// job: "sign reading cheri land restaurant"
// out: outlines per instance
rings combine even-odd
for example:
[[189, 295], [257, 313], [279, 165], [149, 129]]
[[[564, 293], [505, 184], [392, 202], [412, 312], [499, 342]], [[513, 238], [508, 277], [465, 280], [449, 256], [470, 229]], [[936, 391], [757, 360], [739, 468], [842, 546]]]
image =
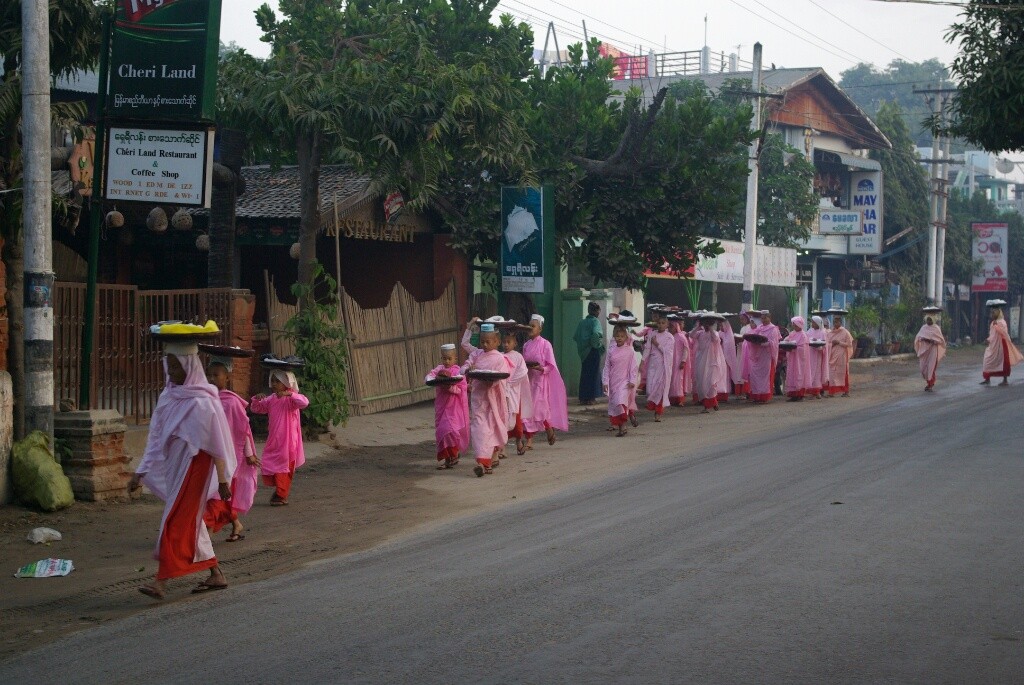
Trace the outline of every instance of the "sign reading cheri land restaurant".
[[127, 120], [212, 122], [214, 117], [221, 6], [221, 0], [117, 0], [110, 69], [107, 115], [114, 119]]
[[212, 168], [213, 149], [211, 132], [200, 130], [165, 130], [111, 127], [109, 131], [109, 142], [106, 175], [105, 197], [110, 200], [138, 201], [150, 203], [208, 207], [212, 180], [208, 170]]

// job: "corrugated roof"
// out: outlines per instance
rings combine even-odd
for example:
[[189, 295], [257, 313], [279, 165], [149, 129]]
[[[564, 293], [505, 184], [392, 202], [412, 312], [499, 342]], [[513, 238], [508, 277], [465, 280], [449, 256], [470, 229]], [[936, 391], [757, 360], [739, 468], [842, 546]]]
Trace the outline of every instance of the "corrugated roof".
[[98, 90], [99, 80], [98, 73], [94, 71], [83, 71], [79, 70], [67, 76], [60, 77], [54, 81], [53, 89], [73, 92], [97, 94]]

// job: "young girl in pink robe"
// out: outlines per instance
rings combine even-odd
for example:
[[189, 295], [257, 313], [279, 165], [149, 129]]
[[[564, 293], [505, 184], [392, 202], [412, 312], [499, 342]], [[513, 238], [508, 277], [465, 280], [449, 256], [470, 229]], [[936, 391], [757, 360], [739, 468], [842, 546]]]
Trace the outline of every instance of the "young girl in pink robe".
[[502, 349], [511, 367], [511, 375], [506, 381], [506, 395], [508, 416], [507, 423], [508, 438], [516, 441], [517, 454], [524, 455], [526, 450], [525, 439], [525, 427], [524, 420], [531, 418], [533, 414], [533, 406], [528, 369], [524, 357], [517, 350], [518, 340], [513, 330], [507, 330], [502, 335]]
[[[437, 469], [450, 469], [458, 463], [461, 454], [469, 447], [470, 441], [469, 429], [468, 388], [466, 379], [462, 378], [458, 383], [435, 386], [435, 438], [437, 446]], [[461, 369], [457, 362], [456, 350], [454, 344], [444, 344], [441, 349], [441, 363], [427, 374], [425, 381], [431, 381], [440, 376], [456, 377], [461, 375]]]
[[929, 315], [915, 338], [914, 344], [915, 352], [919, 360], [920, 371], [926, 383], [925, 391], [932, 392], [936, 381], [936, 373], [939, 362], [946, 354], [946, 342], [940, 327], [934, 323], [934, 319]]
[[849, 380], [849, 363], [855, 344], [852, 336], [849, 331], [842, 326], [842, 318], [838, 315], [834, 315], [833, 324], [827, 333], [829, 361], [829, 396], [840, 394], [845, 397], [849, 396], [850, 387]]
[[787, 352], [786, 375], [786, 393], [790, 401], [800, 401], [807, 395], [810, 385], [810, 351], [807, 334], [804, 330], [805, 321], [803, 317], [797, 316], [791, 319], [793, 330], [784, 338], [788, 342], [796, 344], [796, 348]]
[[1021, 362], [1024, 358], [1010, 339], [1007, 325], [1000, 308], [991, 305], [991, 320], [987, 346], [983, 360], [983, 380], [981, 384], [988, 385], [992, 377], [1003, 378], [1001, 385], [1007, 385], [1011, 367]]
[[695, 387], [696, 400], [704, 406], [702, 413], [709, 413], [712, 409], [717, 411], [718, 407], [719, 384], [725, 364], [725, 359], [722, 347], [722, 341], [714, 327], [717, 320], [709, 318], [701, 320], [701, 326], [693, 331], [690, 336], [694, 359]]
[[[808, 392], [813, 396], [822, 397], [828, 386], [828, 349], [825, 331], [823, 327], [823, 319], [819, 316], [812, 316], [811, 328], [807, 332], [809, 348], [810, 366], [809, 387]], [[814, 346], [809, 343], [819, 341], [826, 344], [819, 346]]]
[[528, 366], [533, 407], [533, 415], [524, 421], [527, 438], [527, 449], [532, 449], [533, 436], [542, 430], [546, 432], [548, 443], [552, 446], [556, 441], [555, 430], [568, 431], [568, 407], [565, 385], [556, 363], [553, 349], [550, 342], [541, 336], [545, 319], [540, 315], [535, 314], [531, 317], [529, 339], [524, 345], [522, 354]]
[[675, 341], [674, 349], [673, 370], [669, 392], [669, 400], [672, 406], [682, 406], [685, 402], [688, 388], [689, 372], [687, 368], [689, 361], [689, 338], [678, 320], [669, 320], [669, 332], [673, 334]]
[[739, 396], [742, 392], [743, 377], [741, 362], [737, 354], [737, 348], [734, 334], [730, 323], [727, 319], [721, 323], [719, 334], [722, 341], [722, 347], [728, 372], [724, 397], [719, 396], [720, 401], [728, 401], [728, 396], [734, 392]]
[[626, 435], [625, 425], [628, 420], [635, 426], [639, 425], [635, 417], [636, 405], [635, 398], [639, 372], [639, 365], [626, 328], [622, 326], [616, 326], [613, 335], [614, 345], [609, 348], [606, 355], [602, 378], [604, 392], [608, 397], [608, 413], [611, 425], [618, 429], [617, 437]]
[[756, 403], [763, 404], [769, 402], [773, 395], [775, 361], [777, 352], [773, 344], [773, 340], [778, 338], [778, 329], [769, 322], [764, 323], [760, 312], [752, 312], [752, 320], [754, 326], [750, 333], [766, 337], [767, 341], [762, 343], [746, 343], [749, 362], [748, 380], [750, 385], [749, 398]]
[[660, 422], [666, 405], [670, 404], [670, 393], [672, 376], [677, 369], [674, 362], [675, 338], [668, 330], [668, 320], [662, 315], [657, 320], [657, 330], [649, 334], [647, 346], [645, 350], [646, 372], [647, 409], [655, 412], [655, 422]]
[[300, 411], [309, 405], [309, 400], [298, 392], [298, 384], [293, 372], [274, 370], [270, 375], [271, 395], [256, 395], [251, 399], [250, 410], [256, 414], [267, 414], [269, 418], [268, 437], [261, 460], [264, 485], [274, 487], [275, 491], [270, 500], [272, 506], [287, 506], [295, 471], [305, 463], [301, 424]]
[[[737, 396], [747, 396], [749, 399], [750, 387], [749, 381], [750, 365], [750, 361], [748, 357], [748, 342], [743, 341], [737, 344], [737, 349], [738, 361], [740, 372], [740, 381], [734, 389]], [[745, 312], [740, 314], [741, 327], [738, 334], [743, 335], [753, 330], [749, 313]]]
[[244, 539], [244, 527], [238, 516], [248, 512], [253, 503], [258, 484], [258, 467], [260, 462], [256, 455], [255, 444], [246, 410], [249, 403], [227, 388], [232, 362], [230, 358], [213, 357], [207, 367], [207, 381], [218, 389], [220, 401], [231, 432], [234, 447], [235, 469], [231, 484], [232, 499], [228, 502], [216, 497], [208, 502], [204, 520], [210, 532], [216, 532], [229, 523], [233, 526], [232, 531], [225, 541], [234, 542]]
[[[497, 465], [495, 458], [507, 442], [506, 380], [484, 380], [472, 379], [470, 389], [470, 429], [471, 441], [476, 462], [474, 473], [479, 477], [493, 472], [493, 467]], [[509, 373], [511, 369], [508, 359], [498, 350], [499, 336], [492, 324], [485, 323], [481, 325], [480, 346], [481, 352], [463, 368], [467, 370], [477, 370]]]

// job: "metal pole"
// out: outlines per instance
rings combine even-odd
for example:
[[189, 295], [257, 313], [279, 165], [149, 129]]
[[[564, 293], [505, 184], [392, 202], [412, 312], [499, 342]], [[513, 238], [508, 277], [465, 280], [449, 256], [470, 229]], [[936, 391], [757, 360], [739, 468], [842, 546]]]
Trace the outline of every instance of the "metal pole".
[[51, 139], [50, 112], [49, 23], [47, 0], [22, 0], [21, 7], [23, 43], [22, 62], [22, 91], [23, 179], [23, 211], [25, 307], [24, 312], [24, 348], [25, 398], [20, 398], [24, 403], [25, 432], [40, 430], [52, 437], [54, 393], [53, 364], [53, 324], [52, 289], [54, 281], [52, 266], [52, 206], [50, 157]]
[[[940, 165], [939, 198], [936, 247], [936, 305], [944, 308], [945, 293], [944, 288], [944, 265], [948, 200], [948, 175], [951, 138], [947, 135], [943, 137], [942, 156], [943, 161]], [[945, 113], [945, 107], [947, 96], [943, 95], [943, 113]]]
[[111, 18], [105, 12], [102, 21], [102, 40], [99, 67], [99, 83], [97, 97], [97, 113], [94, 160], [93, 190], [90, 202], [90, 222], [87, 267], [87, 277], [82, 338], [82, 351], [80, 366], [79, 409], [91, 409], [92, 358], [94, 347], [98, 270], [100, 230], [103, 219], [102, 210], [105, 133], [105, 114], [111, 33]]
[[754, 269], [754, 256], [757, 239], [759, 166], [758, 158], [761, 124], [761, 97], [762, 77], [761, 73], [762, 53], [762, 45], [758, 42], [753, 45], [753, 89], [755, 93], [753, 105], [754, 111], [750, 129], [755, 132], [755, 138], [750, 147], [748, 155], [748, 171], [744, 236], [744, 252], [742, 309], [751, 309], [753, 305], [753, 294], [755, 278]]
[[[925, 296], [930, 304], [934, 304], [936, 300], [935, 286], [936, 272], [936, 248], [939, 199], [939, 170], [938, 159], [940, 151], [938, 136], [933, 134], [931, 173], [932, 194], [930, 200], [930, 222], [928, 236], [928, 258]], [[940, 114], [940, 102], [937, 96], [932, 96], [928, 101], [932, 108], [933, 113], [937, 118]]]

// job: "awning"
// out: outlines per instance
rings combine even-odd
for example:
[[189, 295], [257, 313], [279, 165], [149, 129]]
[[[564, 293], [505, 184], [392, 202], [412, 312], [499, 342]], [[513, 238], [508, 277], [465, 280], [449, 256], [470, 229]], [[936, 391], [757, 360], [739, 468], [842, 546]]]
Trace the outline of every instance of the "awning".
[[843, 165], [857, 169], [873, 171], [880, 171], [881, 167], [878, 161], [841, 152], [822, 149], [815, 149], [815, 154], [820, 156], [823, 162], [843, 164]]

